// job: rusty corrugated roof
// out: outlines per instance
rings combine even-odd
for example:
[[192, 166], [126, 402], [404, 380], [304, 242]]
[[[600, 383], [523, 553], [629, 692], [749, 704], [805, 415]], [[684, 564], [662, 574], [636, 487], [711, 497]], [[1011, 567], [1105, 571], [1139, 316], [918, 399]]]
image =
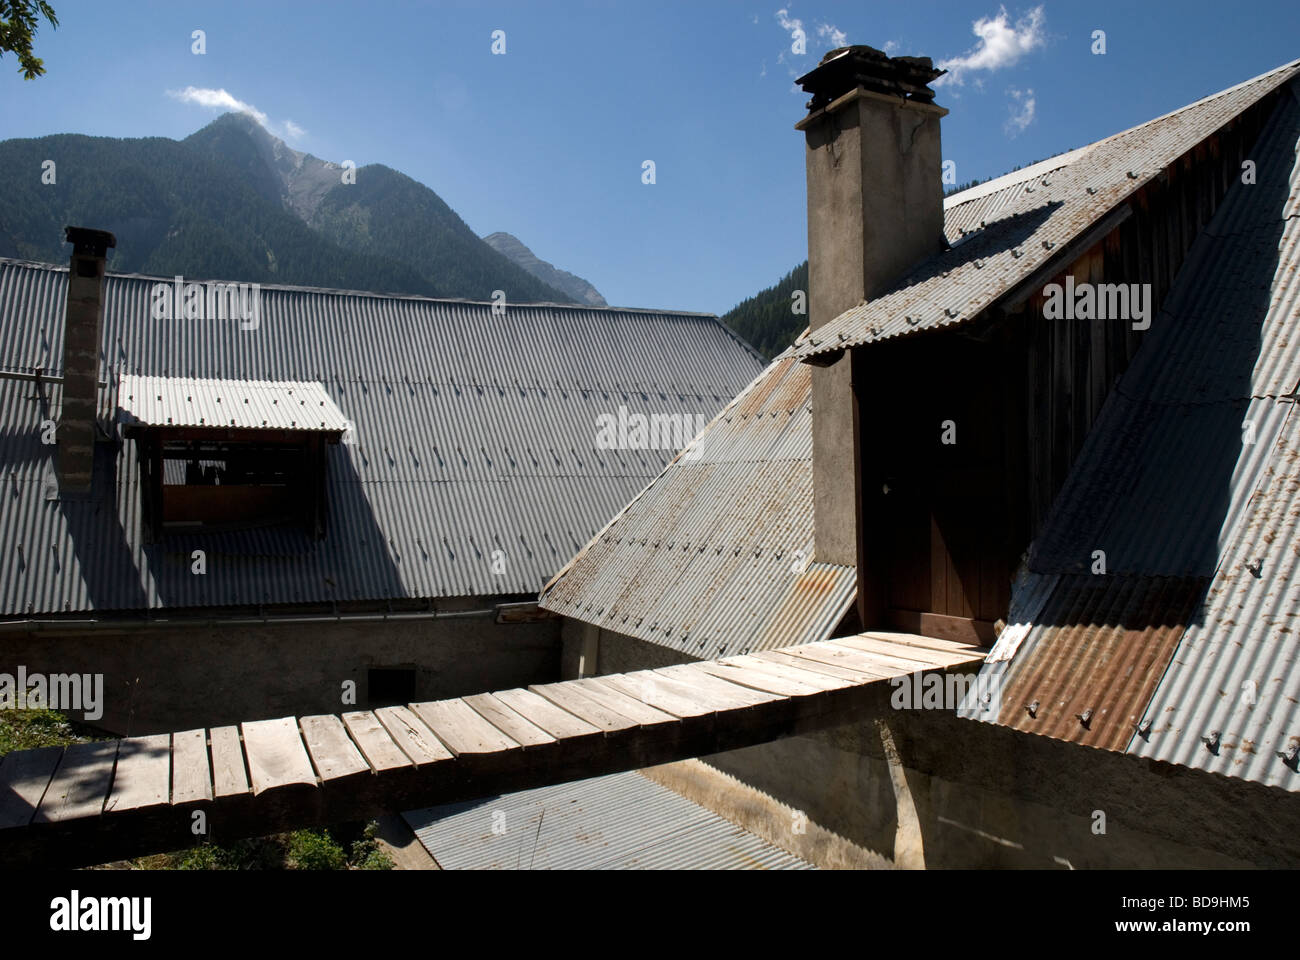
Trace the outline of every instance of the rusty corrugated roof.
[[811, 377], [808, 367], [784, 355], [773, 362], [680, 456], [579, 553], [543, 592], [541, 603], [547, 609], [704, 659], [822, 639], [833, 631], [857, 594], [854, 567], [812, 563]]
[[1291, 403], [1291, 415], [1261, 484], [1192, 625], [1183, 636], [1144, 714], [1150, 728], [1131, 734], [1128, 752], [1300, 791], [1300, 775], [1295, 758], [1300, 752], [1300, 556], [1300, 419]]
[[1001, 709], [997, 722], [1013, 728], [1113, 750], [1122, 750], [1129, 740], [1208, 582], [1203, 578], [1109, 577], [1085, 575], [1063, 577], [1036, 620], [1019, 654], [1000, 675]]
[[[1195, 243], [1143, 345], [1109, 398], [1062, 491], [1013, 596], [1013, 606], [1042, 608], [1025, 623], [1005, 631], [984, 669], [1003, 678], [1001, 724], [1300, 791], [1293, 751], [1300, 751], [1300, 419], [1295, 410], [1300, 373], [1300, 81], [1292, 80], [1249, 155], [1256, 164], [1256, 183], [1235, 183]], [[1105, 550], [1106, 575], [1087, 573], [1094, 550]], [[1090, 728], [1077, 718], [1091, 708]], [[1038, 701], [1036, 718], [1025, 708]]]

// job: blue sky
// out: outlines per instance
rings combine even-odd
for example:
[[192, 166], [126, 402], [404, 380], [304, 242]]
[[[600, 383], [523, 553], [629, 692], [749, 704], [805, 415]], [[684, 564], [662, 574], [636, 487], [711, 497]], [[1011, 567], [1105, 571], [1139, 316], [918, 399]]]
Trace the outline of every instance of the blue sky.
[[[204, 102], [237, 100], [262, 115], [267, 126], [294, 146], [329, 160], [388, 164], [432, 187], [481, 235], [501, 229], [513, 233], [542, 258], [589, 279], [614, 304], [722, 312], [778, 278], [807, 255], [802, 136], [793, 130], [807, 98], [792, 85], [835, 43], [866, 43], [898, 54], [927, 55], [958, 68], [936, 98], [952, 111], [943, 123], [944, 155], [956, 163], [959, 181], [988, 177], [1105, 136], [1300, 57], [1300, 5], [1292, 0], [1258, 0], [1239, 6], [1207, 1], [1066, 3], [924, 2], [525, 2], [434, 3], [144, 2], [116, 3], [52, 0], [62, 26], [43, 25], [35, 43], [48, 75], [25, 83], [11, 54], [0, 60], [0, 139], [72, 132], [96, 135], [185, 137], [222, 112]], [[1106, 55], [1092, 54], [1092, 32], [1106, 31]], [[194, 29], [206, 31], [206, 54], [191, 53]], [[493, 30], [505, 30], [506, 54], [491, 53]], [[656, 183], [642, 184], [644, 160], [655, 161]], [[795, 29], [804, 30], [806, 54], [793, 53]]]

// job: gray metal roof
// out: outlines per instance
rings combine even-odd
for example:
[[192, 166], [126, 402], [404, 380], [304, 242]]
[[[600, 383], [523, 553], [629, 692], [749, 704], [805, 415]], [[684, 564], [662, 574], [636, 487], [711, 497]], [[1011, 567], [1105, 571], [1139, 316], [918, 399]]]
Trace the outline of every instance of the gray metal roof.
[[341, 433], [347, 430], [348, 422], [321, 383], [303, 381], [222, 380], [181, 377], [146, 377], [122, 375], [117, 386], [118, 419], [123, 425], [199, 427]]
[[[1144, 735], [1132, 733], [1128, 752], [1300, 791], [1300, 774], [1277, 755], [1300, 747], [1300, 561], [1300, 416], [1292, 408], [1284, 433], [1247, 514], [1229, 545], [1195, 622], [1188, 627], [1144, 713], [1152, 728]], [[1221, 734], [1213, 750], [1201, 739]]]
[[565, 784], [559, 784], [486, 799], [422, 809], [403, 814], [424, 846], [443, 869], [815, 869], [809, 864], [633, 771]]
[[[1216, 214], [1198, 236], [1143, 345], [1107, 401], [1062, 491], [1012, 598], [1020, 625], [1001, 636], [985, 670], [1003, 674], [1003, 724], [1300, 791], [1300, 775], [1277, 755], [1300, 745], [1300, 551], [1300, 418], [1295, 409], [1300, 377], [1300, 81], [1292, 81], [1251, 151], [1257, 183], [1233, 184]], [[1107, 577], [1087, 575], [1093, 549], [1107, 550]], [[1098, 712], [1087, 731], [1072, 719], [1085, 700]], [[1022, 704], [1040, 700], [1039, 717], [1029, 718]]]
[[786, 356], [778, 359], [719, 415], [674, 462], [590, 542], [543, 592], [541, 604], [547, 609], [704, 659], [825, 639], [834, 630], [857, 594], [854, 567], [808, 562], [813, 555], [810, 368]]
[[[1042, 267], [1069, 244], [1207, 136], [1300, 72], [1300, 61], [1294, 61], [1261, 76], [1072, 153], [1048, 161], [1012, 175], [991, 191], [984, 184], [950, 198], [945, 205], [945, 224], [953, 248], [928, 259], [888, 293], [841, 314], [794, 345], [796, 356], [805, 357], [924, 330], [968, 322]], [[975, 231], [961, 236], [962, 228]]]
[[[0, 377], [0, 555], [0, 615], [536, 593], [551, 575], [665, 466], [676, 449], [598, 449], [598, 418], [623, 408], [645, 414], [712, 416], [763, 368], [758, 356], [712, 316], [569, 306], [510, 306], [498, 317], [489, 304], [263, 285], [259, 326], [245, 330], [237, 320], [153, 320], [150, 293], [160, 278], [109, 275], [106, 279], [101, 379], [115, 384], [118, 376], [317, 382], [353, 428], [343, 444], [329, 446], [328, 535], [318, 543], [288, 528], [166, 537], [158, 546], [141, 543], [135, 441], [99, 445], [95, 488], [89, 501], [59, 500], [54, 483], [55, 446], [41, 444], [41, 422], [60, 416], [60, 384]], [[0, 259], [0, 368], [60, 374], [67, 268]], [[207, 575], [192, 576], [185, 558], [196, 547], [207, 550]], [[114, 390], [101, 390], [101, 412], [112, 415]], [[504, 571], [493, 573], [493, 551], [504, 554]]]

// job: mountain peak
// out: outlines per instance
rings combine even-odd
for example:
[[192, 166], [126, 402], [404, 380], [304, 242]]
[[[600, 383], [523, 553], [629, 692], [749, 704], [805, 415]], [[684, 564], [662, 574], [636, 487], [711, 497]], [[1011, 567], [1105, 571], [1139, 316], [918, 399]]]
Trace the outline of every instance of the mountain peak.
[[304, 221], [309, 221], [324, 194], [340, 182], [340, 165], [294, 149], [270, 132], [254, 116], [241, 112], [227, 112], [184, 140], [186, 144], [204, 150], [214, 159], [224, 163], [234, 162], [263, 196], [282, 205]]
[[559, 269], [538, 257], [516, 237], [508, 233], [499, 231], [483, 237], [484, 242], [546, 284], [574, 298], [577, 302], [592, 306], [604, 307], [608, 305], [602, 295], [586, 280], [571, 273]]

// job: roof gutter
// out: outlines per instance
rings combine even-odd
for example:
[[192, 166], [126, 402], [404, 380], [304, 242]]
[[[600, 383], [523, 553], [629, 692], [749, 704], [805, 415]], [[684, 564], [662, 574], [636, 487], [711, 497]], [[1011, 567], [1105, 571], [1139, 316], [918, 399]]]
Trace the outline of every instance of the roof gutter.
[[251, 626], [399, 622], [423, 622], [450, 619], [467, 619], [485, 617], [501, 618], [504, 608], [517, 607], [517, 604], [501, 604], [490, 607], [464, 611], [427, 611], [363, 614], [301, 615], [230, 617], [168, 618], [94, 618], [77, 620], [59, 619], [32, 619], [0, 621], [0, 634], [26, 632], [53, 634], [75, 634], [89, 632], [133, 632], [142, 630], [207, 628]]

